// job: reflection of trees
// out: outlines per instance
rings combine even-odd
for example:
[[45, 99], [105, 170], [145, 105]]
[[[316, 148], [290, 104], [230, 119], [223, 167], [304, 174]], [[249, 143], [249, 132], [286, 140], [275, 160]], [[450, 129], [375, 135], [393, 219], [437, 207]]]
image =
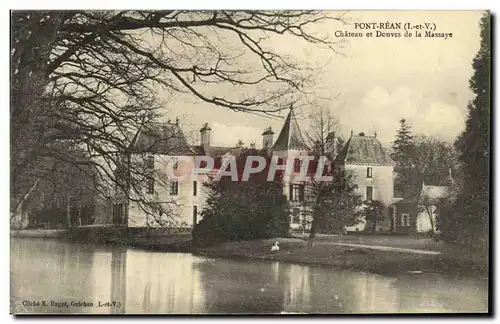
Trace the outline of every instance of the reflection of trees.
[[332, 270], [318, 267], [311, 267], [296, 265], [286, 265], [282, 273], [282, 280], [283, 292], [285, 297], [284, 311], [289, 312], [316, 313], [330, 314], [341, 312], [339, 301], [339, 297], [334, 284]]
[[[393, 298], [387, 293], [391, 280], [376, 275], [352, 272], [345, 272], [323, 267], [310, 267], [298, 265], [261, 262], [249, 262], [217, 259], [201, 261], [195, 267], [200, 270], [201, 280], [205, 294], [205, 311], [209, 313], [266, 313], [295, 312], [332, 314], [369, 311], [373, 312], [390, 309], [381, 298], [388, 298], [390, 306]], [[380, 292], [387, 295], [379, 295]]]
[[488, 302], [487, 295], [487, 283], [474, 280], [470, 280], [470, 278], [446, 277], [440, 275], [426, 274], [401, 274], [393, 284], [393, 288], [401, 293], [401, 297], [397, 306], [401, 312], [475, 312], [486, 311]]
[[22, 312], [80, 313], [84, 312], [143, 313], [161, 314], [168, 313], [278, 313], [282, 312], [328, 313], [461, 312], [487, 311], [487, 283], [469, 278], [459, 278], [428, 274], [400, 274], [397, 279], [368, 273], [338, 270], [333, 268], [311, 267], [273, 262], [267, 262], [201, 259], [187, 254], [165, 253], [153, 253], [122, 248], [98, 249], [92, 246], [37, 239], [11, 239], [11, 297], [15, 300], [36, 300], [99, 301], [120, 301], [122, 307], [118, 309], [101, 308], [40, 308], [26, 307]]
[[[24, 300], [40, 300], [89, 301], [92, 296], [92, 287], [93, 283], [90, 270], [93, 266], [92, 247], [71, 243], [63, 243], [59, 241], [22, 238], [24, 239], [11, 239], [11, 271], [15, 279], [11, 283], [12, 296]], [[92, 309], [72, 307], [66, 308], [47, 307], [45, 308], [32, 308], [26, 309], [27, 312], [76, 313], [88, 312]]]
[[290, 265], [284, 273], [283, 285], [285, 290], [285, 311], [292, 312], [317, 313], [325, 314], [346, 313], [387, 312], [397, 311], [393, 305], [398, 293], [390, 287], [392, 279], [368, 273], [345, 271], [323, 267], [307, 267], [295, 265]]
[[332, 277], [333, 283], [341, 303], [341, 309], [342, 313], [388, 313], [397, 312], [397, 307], [398, 291], [391, 288], [392, 278], [370, 273], [338, 270]]
[[281, 287], [281, 270], [283, 264], [263, 262], [255, 262], [228, 260], [219, 259], [215, 260], [201, 260], [195, 263], [195, 268], [199, 270], [201, 287], [205, 294], [205, 308], [204, 312], [211, 313], [258, 313], [263, 314], [267, 313], [278, 314], [283, 310], [283, 295]]
[[111, 313], [116, 314], [121, 314], [125, 313], [127, 282], [127, 249], [122, 247], [115, 247], [111, 253], [111, 297], [110, 302], [116, 301], [120, 303], [120, 307], [115, 307], [111, 308]]

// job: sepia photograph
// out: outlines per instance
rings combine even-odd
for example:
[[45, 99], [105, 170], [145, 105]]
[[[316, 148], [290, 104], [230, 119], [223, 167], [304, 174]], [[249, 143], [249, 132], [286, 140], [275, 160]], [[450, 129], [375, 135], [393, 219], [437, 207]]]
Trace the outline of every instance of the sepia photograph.
[[486, 10], [10, 10], [10, 153], [10, 315], [232, 315], [381, 315], [460, 314], [491, 315], [490, 274], [491, 47], [492, 13]]

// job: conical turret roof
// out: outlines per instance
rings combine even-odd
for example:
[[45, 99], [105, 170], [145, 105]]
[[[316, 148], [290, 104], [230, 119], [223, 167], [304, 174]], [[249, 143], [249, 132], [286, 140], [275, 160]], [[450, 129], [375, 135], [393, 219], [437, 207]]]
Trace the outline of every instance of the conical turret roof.
[[297, 121], [292, 107], [291, 107], [288, 115], [276, 141], [273, 147], [274, 150], [302, 149], [307, 149], [307, 145], [306, 145], [301, 133], [299, 125]]

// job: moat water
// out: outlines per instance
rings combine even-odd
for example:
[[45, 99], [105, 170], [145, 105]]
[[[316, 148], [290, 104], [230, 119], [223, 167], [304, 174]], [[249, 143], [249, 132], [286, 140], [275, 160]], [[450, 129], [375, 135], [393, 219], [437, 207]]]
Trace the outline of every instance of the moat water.
[[161, 253], [122, 247], [102, 247], [90, 244], [72, 243], [46, 239], [11, 238], [11, 308], [13, 313], [57, 313], [138, 314], [225, 314], [229, 313], [258, 314], [311, 313], [331, 314], [461, 312], [486, 312], [488, 308], [488, 281], [478, 279], [432, 274], [403, 274], [393, 277], [363, 272], [339, 270], [334, 268], [298, 265], [274, 262], [234, 260], [204, 258], [182, 253]]

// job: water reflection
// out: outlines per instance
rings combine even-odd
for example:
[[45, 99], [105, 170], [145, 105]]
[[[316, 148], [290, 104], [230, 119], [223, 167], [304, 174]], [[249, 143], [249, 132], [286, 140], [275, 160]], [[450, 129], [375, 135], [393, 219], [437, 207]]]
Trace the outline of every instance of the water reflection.
[[[151, 314], [242, 313], [270, 313], [291, 312], [332, 314], [340, 313], [435, 312], [474, 312], [487, 310], [487, 283], [467, 278], [453, 278], [435, 275], [409, 274], [395, 278], [360, 272], [346, 271], [273, 262], [241, 261], [218, 259], [207, 259], [179, 253], [157, 253], [117, 247], [109, 248], [38, 239], [16, 239], [11, 240], [11, 294], [13, 311], [17, 313], [52, 313]], [[37, 302], [46, 301], [46, 306], [32, 305]]]

